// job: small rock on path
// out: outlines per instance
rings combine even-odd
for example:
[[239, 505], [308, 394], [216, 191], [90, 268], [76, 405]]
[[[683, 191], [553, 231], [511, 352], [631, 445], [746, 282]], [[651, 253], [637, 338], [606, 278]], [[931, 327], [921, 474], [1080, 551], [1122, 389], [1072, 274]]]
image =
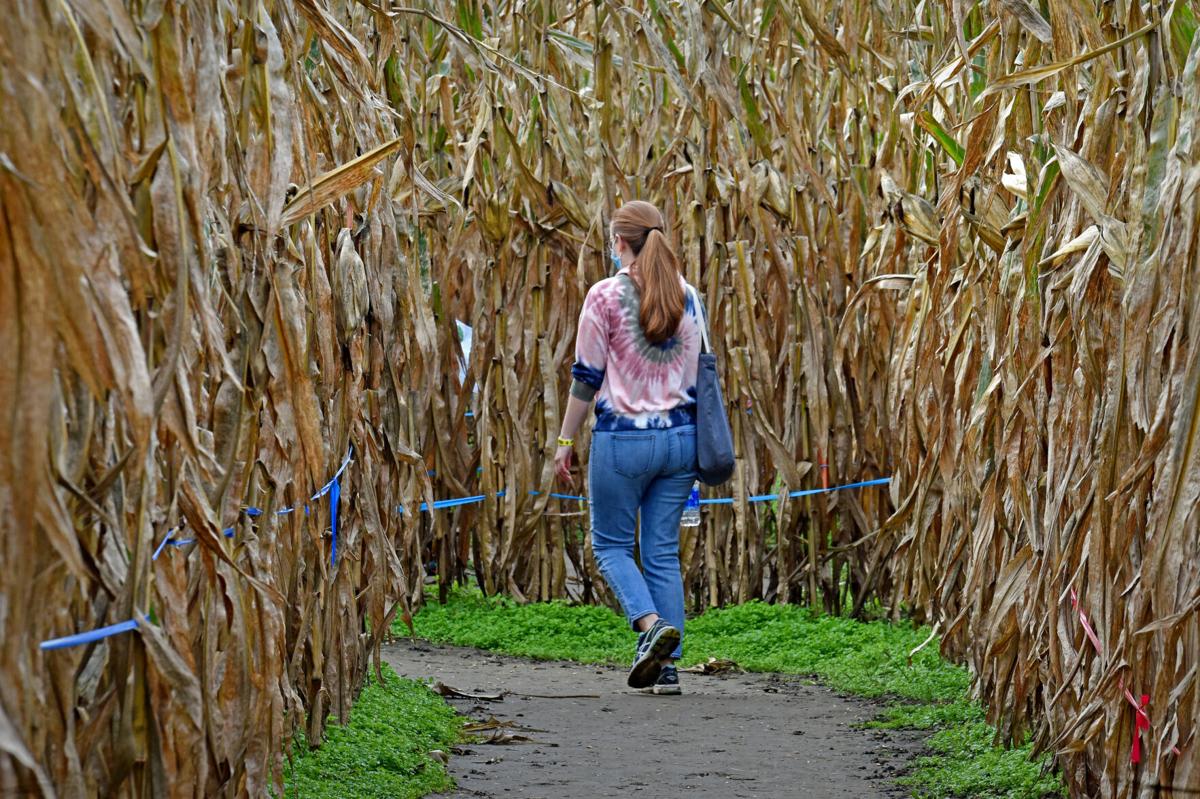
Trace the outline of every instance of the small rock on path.
[[528, 738], [504, 744], [463, 744], [450, 759], [449, 771], [459, 784], [451, 799], [475, 797], [549, 799], [643, 795], [735, 799], [741, 797], [907, 797], [893, 782], [923, 747], [923, 735], [855, 729], [878, 713], [879, 705], [842, 695], [794, 676], [755, 674], [708, 676], [681, 674], [683, 696], [647, 696], [626, 687], [624, 671], [609, 667], [527, 660], [476, 650], [405, 641], [384, 647], [384, 658], [402, 677], [435, 681], [473, 695], [505, 695], [501, 701], [449, 698], [450, 703], [473, 720], [495, 719], [515, 725], [501, 728], [498, 734]]

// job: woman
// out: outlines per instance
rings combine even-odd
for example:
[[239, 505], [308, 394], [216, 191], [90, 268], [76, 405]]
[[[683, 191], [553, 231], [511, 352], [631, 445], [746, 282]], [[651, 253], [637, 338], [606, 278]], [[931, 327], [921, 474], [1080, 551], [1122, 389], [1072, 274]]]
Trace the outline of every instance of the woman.
[[[588, 472], [593, 550], [601, 571], [639, 637], [628, 685], [660, 694], [680, 693], [675, 660], [680, 656], [684, 618], [684, 597], [679, 561], [679, 526], [683, 508], [697, 475], [695, 411], [697, 367], [703, 321], [665, 233], [662, 214], [650, 203], [632, 200], [615, 212], [611, 225], [611, 256], [618, 273], [593, 285], [587, 295], [579, 321], [572, 386], [556, 452], [556, 474], [569, 483], [574, 439], [592, 400], [596, 398], [596, 414]], [[640, 571], [633, 555], [639, 510], [641, 515]]]

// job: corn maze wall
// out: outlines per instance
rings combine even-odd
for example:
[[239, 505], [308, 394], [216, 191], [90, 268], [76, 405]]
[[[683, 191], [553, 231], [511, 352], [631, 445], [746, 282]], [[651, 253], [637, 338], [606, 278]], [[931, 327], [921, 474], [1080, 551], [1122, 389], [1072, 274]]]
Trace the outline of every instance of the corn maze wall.
[[[707, 295], [740, 459], [735, 480], [683, 541], [686, 585], [694, 608], [759, 598], [858, 612], [870, 600], [936, 624], [947, 653], [970, 662], [1000, 731], [1054, 751], [1076, 796], [1153, 796], [1155, 784], [1200, 788], [1196, 735], [1200, 612], [1200, 327], [1200, 42], [1194, 3], [1117, 0], [573, 2], [271, 0], [15, 0], [0, 27], [0, 327], [8, 356], [0, 365], [0, 640], [0, 793], [149, 796], [262, 795], [281, 779], [282, 753], [298, 725], [318, 740], [327, 716], [343, 719], [386, 629], [424, 596], [466, 578], [522, 598], [607, 599], [586, 547], [586, 507], [553, 497], [551, 450], [566, 392], [574, 326], [586, 287], [605, 275], [606, 214], [621, 201], [642, 197], [663, 206], [690, 279]], [[892, 486], [766, 502], [752, 498], [888, 475]], [[39, 642], [127, 620], [132, 630], [84, 645], [44, 651]], [[474, 328], [470, 361], [461, 362], [459, 321]], [[422, 513], [420, 504], [465, 497], [479, 500]]]

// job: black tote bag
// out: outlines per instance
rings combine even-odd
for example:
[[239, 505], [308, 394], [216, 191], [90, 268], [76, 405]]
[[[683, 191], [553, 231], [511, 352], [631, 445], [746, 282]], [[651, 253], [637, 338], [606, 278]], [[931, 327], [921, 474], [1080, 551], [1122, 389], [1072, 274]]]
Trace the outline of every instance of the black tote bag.
[[699, 477], [705, 485], [716, 486], [725, 483], [732, 476], [735, 466], [734, 448], [731, 431], [722, 395], [715, 356], [712, 352], [708, 334], [707, 316], [704, 312], [697, 292], [689, 285], [688, 289], [696, 305], [701, 332], [701, 348], [698, 360], [697, 385], [697, 450]]

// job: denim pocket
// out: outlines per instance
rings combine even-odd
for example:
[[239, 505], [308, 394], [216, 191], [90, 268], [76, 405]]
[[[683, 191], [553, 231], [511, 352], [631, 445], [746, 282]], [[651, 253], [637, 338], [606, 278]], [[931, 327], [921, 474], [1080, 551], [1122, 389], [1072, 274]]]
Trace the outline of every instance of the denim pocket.
[[672, 464], [674, 473], [691, 473], [697, 471], [697, 456], [696, 447], [697, 437], [695, 427], [687, 427], [677, 430], [676, 435], [676, 462]]
[[640, 434], [613, 434], [611, 439], [613, 468], [619, 474], [627, 478], [639, 478], [648, 473], [654, 464], [655, 450], [655, 436], [650, 432]]

